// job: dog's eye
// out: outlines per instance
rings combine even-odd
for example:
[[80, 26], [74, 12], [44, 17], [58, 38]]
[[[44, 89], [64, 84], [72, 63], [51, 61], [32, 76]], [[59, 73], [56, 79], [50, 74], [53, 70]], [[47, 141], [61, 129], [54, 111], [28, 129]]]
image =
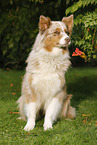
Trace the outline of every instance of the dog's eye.
[[69, 35], [69, 31], [67, 30], [64, 32], [68, 35]]
[[55, 35], [59, 35], [61, 33], [59, 31], [55, 31], [54, 33]]

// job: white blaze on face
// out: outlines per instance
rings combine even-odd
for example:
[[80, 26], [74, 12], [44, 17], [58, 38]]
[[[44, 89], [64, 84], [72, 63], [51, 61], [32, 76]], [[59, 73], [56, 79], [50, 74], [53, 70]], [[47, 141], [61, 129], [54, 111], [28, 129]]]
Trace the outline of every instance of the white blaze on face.
[[67, 45], [71, 43], [67, 43], [66, 39], [68, 38], [69, 40], [69, 37], [65, 32], [61, 34], [63, 35], [59, 42], [61, 46], [62, 45], [64, 45], [62, 46]]
[[69, 44], [68, 42], [67, 44], [67, 39], [71, 39], [70, 38], [66, 33], [67, 28], [63, 22], [60, 22], [61, 28], [62, 30], [60, 34], [62, 35], [62, 39], [61, 37], [59, 44], [60, 42], [60, 45], [64, 45], [62, 46]]

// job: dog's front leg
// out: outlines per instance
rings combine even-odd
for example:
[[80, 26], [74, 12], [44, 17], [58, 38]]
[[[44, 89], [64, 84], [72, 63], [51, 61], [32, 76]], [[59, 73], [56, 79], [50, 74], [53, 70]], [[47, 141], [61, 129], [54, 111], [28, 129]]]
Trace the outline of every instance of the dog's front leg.
[[56, 122], [56, 118], [57, 119], [59, 114], [61, 111], [62, 105], [58, 98], [54, 97], [48, 106], [46, 110], [45, 118], [44, 125], [44, 130], [46, 130], [52, 128], [52, 125], [55, 120]]
[[36, 112], [36, 103], [34, 102], [30, 102], [32, 103], [26, 104], [24, 106], [24, 111], [27, 118], [27, 123], [25, 127], [24, 128], [25, 131], [28, 131], [33, 130], [33, 129], [35, 126]]

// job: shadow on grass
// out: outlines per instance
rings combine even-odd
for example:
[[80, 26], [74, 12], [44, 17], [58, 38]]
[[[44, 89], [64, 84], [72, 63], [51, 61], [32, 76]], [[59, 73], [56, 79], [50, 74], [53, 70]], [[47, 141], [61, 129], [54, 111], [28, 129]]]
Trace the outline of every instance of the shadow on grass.
[[72, 82], [72, 81], [68, 83], [67, 82], [67, 87], [68, 89], [67, 91], [70, 95], [70, 93], [73, 94], [72, 102], [75, 106], [75, 103], [77, 103], [77, 106], [80, 102], [81, 101], [88, 98], [93, 98], [97, 96], [97, 75], [95, 75], [88, 77], [89, 76], [82, 77], [75, 79], [76, 80]]

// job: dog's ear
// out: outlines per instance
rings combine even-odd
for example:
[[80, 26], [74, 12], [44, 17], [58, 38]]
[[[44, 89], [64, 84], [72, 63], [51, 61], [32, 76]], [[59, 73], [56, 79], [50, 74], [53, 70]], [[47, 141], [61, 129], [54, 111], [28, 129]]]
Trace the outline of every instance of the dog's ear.
[[67, 27], [68, 31], [71, 37], [73, 25], [73, 15], [68, 16], [70, 17], [63, 17], [62, 22], [64, 22]]
[[41, 15], [39, 21], [39, 30], [42, 34], [46, 29], [48, 29], [51, 23], [51, 21], [49, 17], [44, 17], [46, 16]]

